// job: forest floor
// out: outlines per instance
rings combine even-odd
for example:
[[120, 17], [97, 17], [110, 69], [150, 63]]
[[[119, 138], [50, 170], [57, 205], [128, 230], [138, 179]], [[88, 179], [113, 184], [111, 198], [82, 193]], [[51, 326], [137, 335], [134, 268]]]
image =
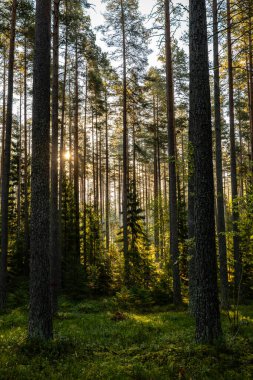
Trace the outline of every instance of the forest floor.
[[240, 310], [240, 327], [238, 332], [233, 332], [227, 316], [223, 315], [224, 342], [214, 347], [195, 345], [194, 340], [194, 321], [185, 310], [179, 311], [173, 310], [172, 306], [153, 307], [149, 310], [143, 311], [138, 310], [118, 311], [112, 298], [78, 302], [74, 303], [63, 297], [60, 303], [60, 310], [54, 321], [55, 338], [52, 342], [43, 344], [26, 340], [27, 328], [27, 306], [13, 308], [0, 315], [0, 380], [29, 380], [46, 379], [50, 380], [107, 379], [123, 380], [128, 379], [144, 380], [183, 379], [201, 380], [210, 379], [244, 379], [253, 379], [253, 305], [242, 306]]

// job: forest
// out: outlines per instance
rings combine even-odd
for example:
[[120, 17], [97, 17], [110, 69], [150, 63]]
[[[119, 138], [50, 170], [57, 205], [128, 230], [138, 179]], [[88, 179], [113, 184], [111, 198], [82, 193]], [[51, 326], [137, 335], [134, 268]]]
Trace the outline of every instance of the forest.
[[78, 379], [151, 380], [187, 379], [192, 380], [253, 379], [253, 0], [0, 0], [0, 295], [0, 380]]

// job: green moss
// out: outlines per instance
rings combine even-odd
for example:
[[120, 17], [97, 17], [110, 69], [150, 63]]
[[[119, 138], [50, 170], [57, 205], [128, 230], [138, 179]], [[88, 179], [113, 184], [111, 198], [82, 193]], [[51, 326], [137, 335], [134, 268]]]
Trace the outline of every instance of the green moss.
[[145, 380], [190, 379], [199, 380], [210, 379], [253, 379], [253, 317], [252, 304], [240, 309], [240, 329], [236, 335], [232, 333], [228, 319], [224, 316], [223, 325], [225, 333], [224, 340], [219, 346], [213, 347], [195, 345], [194, 340], [194, 321], [185, 311], [177, 312], [165, 307], [153, 309], [146, 313], [134, 312], [124, 312], [127, 318], [115, 321], [112, 317], [115, 311], [115, 307], [110, 299], [73, 303], [63, 298], [58, 316], [54, 319], [55, 336], [53, 341], [46, 343], [26, 340], [27, 319], [27, 308], [15, 308], [8, 313], [0, 315], [0, 379], [8, 380], [31, 379], [65, 380], [92, 379], [117, 379], [121, 380], [128, 379]]

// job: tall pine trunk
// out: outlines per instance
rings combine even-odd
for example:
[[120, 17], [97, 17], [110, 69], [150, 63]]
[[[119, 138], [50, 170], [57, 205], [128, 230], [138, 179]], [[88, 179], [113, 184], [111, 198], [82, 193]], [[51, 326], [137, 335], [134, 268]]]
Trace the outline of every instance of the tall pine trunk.
[[123, 0], [121, 0], [121, 19], [122, 35], [123, 57], [123, 191], [123, 200], [122, 204], [123, 218], [123, 239], [124, 251], [125, 277], [124, 281], [127, 286], [129, 285], [129, 277], [130, 273], [128, 253], [128, 239], [127, 216], [128, 192], [128, 138], [127, 115], [127, 81], [126, 74], [127, 76], [126, 59], [126, 41], [125, 20], [124, 7]]
[[217, 188], [217, 223], [218, 241], [219, 251], [220, 273], [221, 299], [222, 307], [227, 308], [229, 303], [228, 298], [228, 280], [227, 261], [226, 238], [225, 234], [226, 230], [225, 225], [224, 207], [223, 184], [223, 175], [222, 154], [221, 131], [221, 113], [220, 90], [219, 45], [218, 18], [218, 9], [217, 0], [213, 0], [213, 43], [214, 65], [214, 100], [215, 120], [216, 154], [216, 166]]
[[233, 68], [232, 45], [231, 29], [232, 25], [231, 13], [230, 0], [227, 0], [227, 38], [228, 60], [229, 91], [229, 106], [230, 128], [230, 155], [231, 177], [232, 205], [233, 238], [234, 269], [235, 285], [235, 294], [236, 298], [239, 297], [242, 272], [242, 267], [240, 251], [239, 243], [238, 228], [239, 213], [238, 210], [238, 205], [237, 172], [236, 154], [235, 131], [235, 121], [234, 98], [234, 87]]
[[49, 236], [50, 207], [49, 192], [49, 169], [50, 151], [49, 147], [50, 139], [50, 34], [51, 0], [37, 0], [36, 4], [35, 37], [34, 72], [33, 85], [33, 117], [32, 140], [32, 162], [31, 197], [31, 249], [30, 272], [30, 299], [29, 322], [29, 337], [46, 340], [51, 338], [53, 334], [52, 329], [52, 317], [50, 279]]
[[10, 32], [9, 58], [8, 69], [8, 88], [7, 107], [5, 131], [4, 157], [3, 162], [2, 185], [1, 212], [2, 212], [1, 219], [1, 257], [0, 280], [0, 309], [4, 308], [6, 302], [7, 288], [6, 290], [7, 274], [8, 239], [8, 214], [9, 192], [10, 167], [11, 149], [12, 122], [13, 100], [13, 86], [14, 64], [15, 41], [16, 29], [17, 0], [13, 0], [12, 5], [11, 25]]
[[30, 242], [29, 219], [29, 209], [28, 186], [28, 142], [27, 119], [27, 38], [25, 35], [24, 50], [24, 255], [25, 253], [24, 262], [24, 272], [27, 274], [29, 271], [29, 256]]
[[196, 321], [196, 341], [202, 343], [212, 343], [220, 337], [221, 333], [220, 315], [219, 308], [217, 278], [216, 248], [215, 237], [214, 202], [213, 164], [212, 159], [211, 101], [210, 96], [208, 57], [207, 32], [206, 9], [205, 0], [190, 0], [190, 111], [189, 120], [193, 136], [194, 174], [195, 205], [194, 218], [194, 227], [196, 247], [195, 255], [196, 299], [195, 315]]
[[58, 103], [59, 99], [59, 6], [60, 0], [54, 0], [53, 19], [53, 71], [52, 94], [52, 141], [51, 164], [51, 203], [50, 234], [51, 277], [52, 299], [52, 304], [53, 312], [57, 312], [57, 299], [59, 288], [59, 272], [60, 268], [59, 261], [59, 230], [58, 199], [58, 127], [59, 107]]
[[173, 281], [173, 300], [175, 305], [182, 303], [181, 292], [181, 286], [179, 266], [178, 230], [177, 205], [176, 171], [175, 135], [174, 99], [173, 82], [172, 55], [171, 41], [170, 24], [170, 4], [169, 0], [165, 0], [164, 4], [165, 8], [165, 26], [166, 60], [166, 83], [167, 105], [168, 140], [169, 168], [169, 206], [170, 228], [170, 253], [172, 265]]
[[105, 122], [106, 126], [106, 132], [105, 130], [106, 136], [105, 135], [106, 149], [105, 153], [106, 157], [105, 161], [106, 171], [106, 188], [105, 195], [106, 199], [105, 199], [106, 219], [106, 247], [107, 253], [109, 253], [110, 235], [110, 223], [109, 225], [110, 219], [110, 214], [109, 216], [110, 210], [110, 205], [109, 188], [110, 184], [109, 183], [109, 156], [108, 127], [108, 106], [107, 91], [105, 94], [106, 118]]
[[75, 254], [78, 265], [80, 262], [80, 242], [79, 219], [79, 148], [78, 141], [79, 133], [78, 135], [79, 119], [79, 96], [78, 73], [78, 43], [76, 40], [75, 63], [75, 105], [74, 128], [74, 192], [75, 214], [75, 250], [76, 250]]

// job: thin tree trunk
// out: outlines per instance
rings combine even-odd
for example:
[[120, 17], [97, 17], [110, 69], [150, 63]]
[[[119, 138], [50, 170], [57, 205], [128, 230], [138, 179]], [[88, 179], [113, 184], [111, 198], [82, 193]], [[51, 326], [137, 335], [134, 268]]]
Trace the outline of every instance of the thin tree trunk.
[[158, 126], [156, 122], [156, 120], [155, 99], [153, 99], [153, 103], [154, 135], [154, 235], [155, 255], [157, 263], [159, 260], [159, 249], [160, 245], [159, 238], [159, 196], [158, 175], [158, 160], [157, 156], [158, 146], [157, 148], [158, 142]]
[[239, 214], [238, 209], [238, 205], [237, 172], [236, 153], [235, 132], [235, 123], [234, 100], [234, 89], [233, 68], [232, 51], [231, 28], [232, 22], [231, 15], [230, 0], [227, 0], [227, 37], [228, 59], [229, 92], [229, 106], [230, 128], [230, 154], [231, 176], [232, 204], [232, 211], [233, 233], [233, 246], [234, 262], [235, 290], [236, 298], [239, 297], [242, 272], [242, 267], [240, 249], [239, 245], [238, 226]]
[[[63, 78], [62, 93], [61, 128], [60, 135], [61, 133], [60, 140], [60, 161], [59, 184], [59, 241], [59, 289], [61, 286], [61, 278], [62, 276], [61, 263], [63, 255], [63, 226], [62, 215], [63, 207], [62, 203], [63, 199], [63, 185], [65, 174], [65, 155], [64, 157], [65, 149], [65, 124], [66, 90], [67, 72], [68, 54], [68, 25], [66, 25], [65, 40], [64, 68]], [[68, 4], [67, 0], [65, 2], [66, 14], [68, 11]]]
[[57, 312], [58, 304], [59, 282], [60, 259], [59, 244], [59, 231], [58, 189], [58, 128], [59, 106], [58, 102], [59, 100], [59, 10], [60, 0], [54, 0], [53, 19], [53, 72], [52, 95], [52, 142], [51, 165], [51, 203], [50, 234], [51, 277], [52, 297], [52, 303], [53, 313]]
[[25, 35], [24, 50], [24, 251], [25, 255], [24, 260], [24, 271], [26, 275], [29, 270], [29, 254], [30, 243], [29, 220], [29, 210], [28, 187], [28, 150], [27, 141], [28, 137], [27, 124], [27, 38]]
[[170, 228], [170, 253], [172, 265], [173, 281], [173, 296], [174, 304], [178, 305], [182, 303], [181, 290], [181, 284], [179, 266], [178, 230], [177, 209], [177, 200], [176, 177], [176, 163], [175, 140], [175, 128], [174, 105], [173, 77], [171, 44], [170, 23], [170, 4], [169, 0], [164, 0], [165, 14], [165, 29], [166, 51], [166, 82], [167, 104], [168, 141], [169, 169], [169, 206]]
[[251, 139], [251, 169], [253, 173], [253, 58], [252, 37], [252, 19], [251, 21], [252, 13], [252, 9], [251, 0], [249, 2], [249, 71], [249, 102], [250, 108], [249, 106], [250, 115], [250, 119]]
[[1, 197], [2, 195], [2, 181], [4, 166], [3, 168], [4, 162], [4, 151], [5, 143], [6, 123], [6, 49], [4, 45], [3, 56], [3, 94], [2, 105], [3, 109], [2, 116], [2, 140], [1, 163]]
[[107, 253], [109, 252], [110, 234], [110, 229], [109, 231], [110, 225], [109, 226], [110, 214], [109, 216], [110, 208], [109, 189], [109, 153], [108, 134], [108, 108], [107, 91], [105, 95], [106, 115], [106, 132], [105, 130], [106, 136], [106, 184], [106, 202], [105, 200], [106, 208], [106, 247]]
[[77, 262], [80, 263], [80, 243], [79, 220], [79, 159], [78, 134], [79, 112], [79, 97], [78, 74], [78, 51], [77, 40], [76, 43], [76, 47], [75, 58], [76, 62], [75, 73], [75, 110], [74, 133], [74, 191], [75, 213], [75, 245]]
[[11, 149], [12, 123], [13, 97], [13, 86], [14, 64], [15, 45], [16, 25], [17, 0], [13, 0], [12, 5], [11, 25], [10, 32], [9, 58], [8, 69], [8, 91], [7, 106], [5, 138], [3, 167], [2, 180], [1, 217], [1, 232], [2, 236], [1, 241], [1, 257], [0, 280], [0, 309], [4, 308], [6, 301], [7, 291], [6, 287], [7, 277], [7, 266], [8, 244], [8, 214], [9, 192], [10, 167]]
[[126, 43], [125, 20], [124, 7], [123, 0], [121, 0], [121, 18], [122, 36], [123, 58], [123, 200], [122, 204], [123, 216], [123, 228], [124, 262], [125, 266], [124, 271], [124, 281], [127, 287], [129, 285], [129, 281], [130, 271], [128, 253], [128, 239], [127, 216], [128, 192], [128, 137], [127, 114], [127, 88], [126, 53]]
[[86, 63], [86, 73], [85, 94], [85, 100], [84, 121], [84, 145], [83, 149], [84, 149], [83, 153], [84, 157], [83, 170], [83, 190], [84, 206], [83, 227], [83, 243], [84, 263], [84, 269], [86, 274], [87, 264], [87, 245], [86, 234], [87, 224], [87, 220], [86, 193], [86, 186], [87, 164], [87, 113], [88, 91], [88, 67]]
[[223, 181], [222, 178], [223, 169], [222, 160], [221, 128], [221, 114], [220, 91], [219, 47], [218, 16], [218, 9], [217, 0], [213, 0], [213, 43], [214, 65], [214, 98], [215, 120], [216, 153], [216, 166], [217, 188], [217, 225], [218, 239], [219, 251], [220, 273], [221, 295], [221, 303], [223, 308], [227, 308], [229, 303], [228, 296], [228, 278], [227, 265], [226, 234], [224, 211]]

